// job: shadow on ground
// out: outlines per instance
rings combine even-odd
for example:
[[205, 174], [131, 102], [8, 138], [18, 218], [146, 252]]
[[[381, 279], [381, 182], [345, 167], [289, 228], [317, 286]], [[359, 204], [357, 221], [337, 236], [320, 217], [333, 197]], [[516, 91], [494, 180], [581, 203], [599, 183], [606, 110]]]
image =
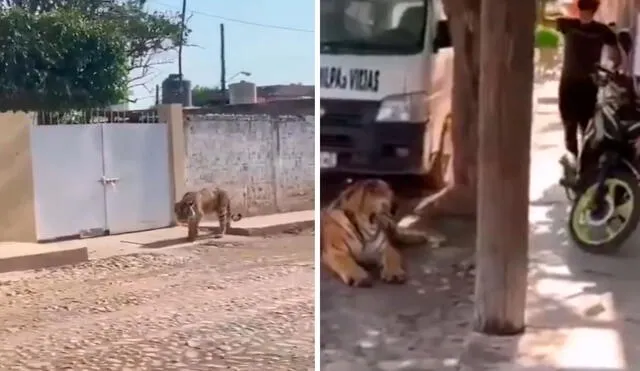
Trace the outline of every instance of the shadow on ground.
[[[412, 281], [404, 286], [390, 286], [379, 283], [371, 289], [349, 289], [323, 271], [321, 286], [321, 368], [326, 371], [428, 370], [433, 371], [461, 370], [468, 371], [634, 371], [640, 366], [640, 300], [636, 294], [640, 285], [640, 256], [637, 232], [617, 256], [598, 256], [584, 253], [570, 242], [566, 230], [568, 204], [560, 187], [543, 185], [541, 195], [530, 203], [530, 267], [527, 312], [527, 329], [523, 335], [514, 337], [489, 337], [469, 332], [472, 313], [472, 292], [473, 278], [455, 266], [468, 257], [474, 246], [473, 226], [446, 224], [437, 228], [449, 238], [451, 247], [430, 251], [425, 248], [406, 251]], [[534, 155], [540, 157], [531, 178], [539, 183], [547, 183], [546, 175], [538, 173], [547, 169], [547, 157], [555, 159], [554, 147], [562, 147], [561, 123], [550, 116], [557, 115], [557, 88], [547, 92], [537, 100], [537, 128], [534, 132]]]
[[557, 121], [553, 122], [549, 125], [537, 131], [541, 134], [551, 133], [555, 133], [562, 130], [562, 124], [560, 121]]
[[459, 265], [470, 257], [474, 243], [474, 226], [468, 223], [441, 222], [435, 228], [446, 235], [449, 241], [446, 247], [430, 250], [426, 247], [405, 249], [410, 280], [406, 285], [392, 286], [379, 282], [371, 289], [358, 289], [346, 287], [323, 269], [321, 284], [321, 362], [325, 371], [352, 370], [468, 370], [505, 370], [614, 371], [631, 370], [640, 363], [640, 299], [635, 295], [640, 285], [640, 252], [637, 248], [637, 232], [617, 256], [598, 256], [584, 253], [570, 242], [566, 230], [568, 207], [562, 188], [554, 185], [545, 190], [540, 198], [532, 200], [530, 207], [530, 269], [527, 322], [527, 330], [523, 336], [498, 338], [469, 334], [472, 311], [473, 276]]
[[[459, 351], [468, 331], [470, 314], [473, 277], [459, 263], [470, 255], [475, 227], [467, 223], [452, 226], [464, 237], [451, 242], [443, 247], [431, 249], [427, 246], [408, 247], [402, 250], [406, 258], [409, 281], [403, 285], [391, 285], [376, 281], [372, 288], [352, 288], [346, 286], [326, 270], [322, 268], [320, 289], [321, 301], [321, 368], [326, 371], [427, 370], [454, 370]], [[325, 177], [321, 192], [323, 204], [335, 197], [342, 183], [338, 178]], [[397, 193], [409, 199], [416, 196], [414, 183], [387, 178]], [[410, 209], [406, 202], [404, 210]]]
[[409, 280], [405, 285], [390, 285], [377, 281], [372, 288], [355, 288], [347, 287], [323, 269], [321, 276], [321, 342], [323, 370], [331, 371], [344, 370], [453, 370], [469, 321], [472, 277], [457, 266], [462, 256], [466, 256], [469, 248], [441, 248], [433, 252], [425, 247], [412, 247], [405, 250]]
[[558, 98], [556, 97], [542, 97], [537, 100], [539, 104], [546, 105], [557, 105], [558, 103]]
[[[199, 234], [195, 241], [191, 242], [187, 240], [187, 227], [184, 228], [184, 236], [182, 237], [158, 240], [147, 243], [139, 243], [131, 241], [124, 241], [122, 242], [138, 245], [139, 248], [152, 249], [158, 249], [177, 246], [185, 244], [197, 243], [201, 244], [203, 243], [208, 244], [217, 245], [216, 241], [221, 243], [225, 241], [220, 237], [215, 237], [220, 233], [220, 228], [216, 226], [201, 226], [198, 228]], [[248, 236], [244, 229], [230, 227], [225, 236]]]
[[505, 370], [612, 371], [635, 370], [640, 363], [640, 301], [634, 298], [640, 279], [640, 270], [636, 268], [640, 262], [640, 254], [636, 248], [638, 239], [636, 233], [617, 256], [601, 256], [584, 253], [570, 241], [566, 227], [569, 204], [558, 197], [564, 191], [555, 185], [546, 190], [541, 198], [532, 201], [530, 208], [530, 263], [527, 314], [527, 330], [523, 336], [498, 338], [473, 334], [468, 338], [461, 358], [462, 370]]

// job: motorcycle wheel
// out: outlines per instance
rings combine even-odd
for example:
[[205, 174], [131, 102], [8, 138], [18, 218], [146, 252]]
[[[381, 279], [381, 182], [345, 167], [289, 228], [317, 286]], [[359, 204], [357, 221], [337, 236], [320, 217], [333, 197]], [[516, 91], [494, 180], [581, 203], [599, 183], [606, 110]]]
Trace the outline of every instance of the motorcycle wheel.
[[[578, 192], [572, 206], [569, 217], [569, 230], [572, 239], [580, 249], [591, 254], [612, 255], [618, 252], [623, 244], [634, 231], [640, 219], [640, 207], [636, 207], [636, 203], [640, 201], [640, 184], [633, 174], [626, 172], [619, 172], [607, 178], [605, 182], [607, 189], [605, 200], [606, 206], [602, 216], [593, 216], [593, 200], [597, 186], [596, 180], [591, 181], [582, 190]], [[592, 233], [594, 227], [600, 229], [602, 237], [595, 237]], [[612, 227], [610, 223], [616, 219], [618, 227]]]

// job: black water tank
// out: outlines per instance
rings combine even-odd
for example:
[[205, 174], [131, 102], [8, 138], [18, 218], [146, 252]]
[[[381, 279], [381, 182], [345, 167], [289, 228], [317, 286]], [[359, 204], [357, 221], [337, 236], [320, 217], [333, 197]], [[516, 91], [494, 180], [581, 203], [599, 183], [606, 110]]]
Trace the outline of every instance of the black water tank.
[[192, 106], [191, 83], [189, 80], [184, 80], [180, 81], [180, 74], [170, 74], [162, 83], [162, 103], [164, 104], [179, 103], [186, 107]]

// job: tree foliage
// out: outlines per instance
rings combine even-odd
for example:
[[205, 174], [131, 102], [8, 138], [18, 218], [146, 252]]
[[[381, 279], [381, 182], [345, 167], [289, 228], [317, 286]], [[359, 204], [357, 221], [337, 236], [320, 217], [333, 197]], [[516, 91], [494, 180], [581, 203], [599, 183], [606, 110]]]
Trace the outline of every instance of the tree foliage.
[[15, 110], [53, 110], [79, 108], [110, 104], [125, 99], [127, 92], [127, 58], [125, 54], [125, 41], [119, 33], [114, 33], [106, 24], [94, 21], [75, 10], [61, 10], [37, 14], [20, 9], [10, 9], [0, 12], [0, 62], [2, 69], [0, 76], [0, 111]]
[[[167, 12], [151, 11], [145, 8], [146, 0], [0, 0], [0, 11], [19, 9], [32, 14], [43, 14], [59, 11], [69, 11], [81, 13], [84, 17], [118, 35], [124, 39], [125, 55], [127, 59], [128, 84], [130, 88], [137, 86], [145, 86], [156, 74], [153, 68], [157, 65], [172, 62], [166, 52], [177, 50], [180, 43], [181, 25], [179, 12]], [[190, 30], [185, 26], [183, 42], [187, 40]], [[152, 87], [147, 87], [150, 92]]]
[[224, 99], [225, 95], [218, 87], [194, 86], [192, 90], [192, 106], [203, 107], [212, 105]]
[[536, 28], [535, 41], [535, 47], [542, 49], [556, 49], [560, 46], [561, 36], [559, 32], [552, 28], [543, 26], [539, 26]]
[[[84, 2], [103, 2], [102, 7], [94, 8], [92, 16], [96, 21], [105, 22], [112, 30], [120, 32], [126, 40], [126, 54], [128, 59], [129, 81], [130, 87], [146, 85], [151, 78], [155, 77], [154, 66], [171, 62], [166, 52], [175, 51], [180, 44], [181, 25], [179, 13], [149, 11], [144, 8], [146, 0], [128, 0], [124, 1], [106, 0], [57, 0], [61, 1]], [[186, 26], [183, 41], [187, 40], [190, 31]]]

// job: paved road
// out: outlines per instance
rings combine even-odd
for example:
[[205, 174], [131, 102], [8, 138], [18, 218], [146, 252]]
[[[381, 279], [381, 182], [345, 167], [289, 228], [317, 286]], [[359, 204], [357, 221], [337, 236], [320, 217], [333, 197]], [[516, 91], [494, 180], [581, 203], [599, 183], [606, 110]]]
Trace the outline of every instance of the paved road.
[[314, 354], [313, 302], [314, 298], [313, 235], [308, 231], [296, 236], [288, 235], [265, 239], [256, 239], [246, 243], [222, 243], [218, 246], [195, 246], [158, 253], [119, 256], [93, 261], [83, 265], [48, 270], [10, 280], [0, 275], [0, 365], [2, 370], [199, 370], [307, 370], [313, 368]]

